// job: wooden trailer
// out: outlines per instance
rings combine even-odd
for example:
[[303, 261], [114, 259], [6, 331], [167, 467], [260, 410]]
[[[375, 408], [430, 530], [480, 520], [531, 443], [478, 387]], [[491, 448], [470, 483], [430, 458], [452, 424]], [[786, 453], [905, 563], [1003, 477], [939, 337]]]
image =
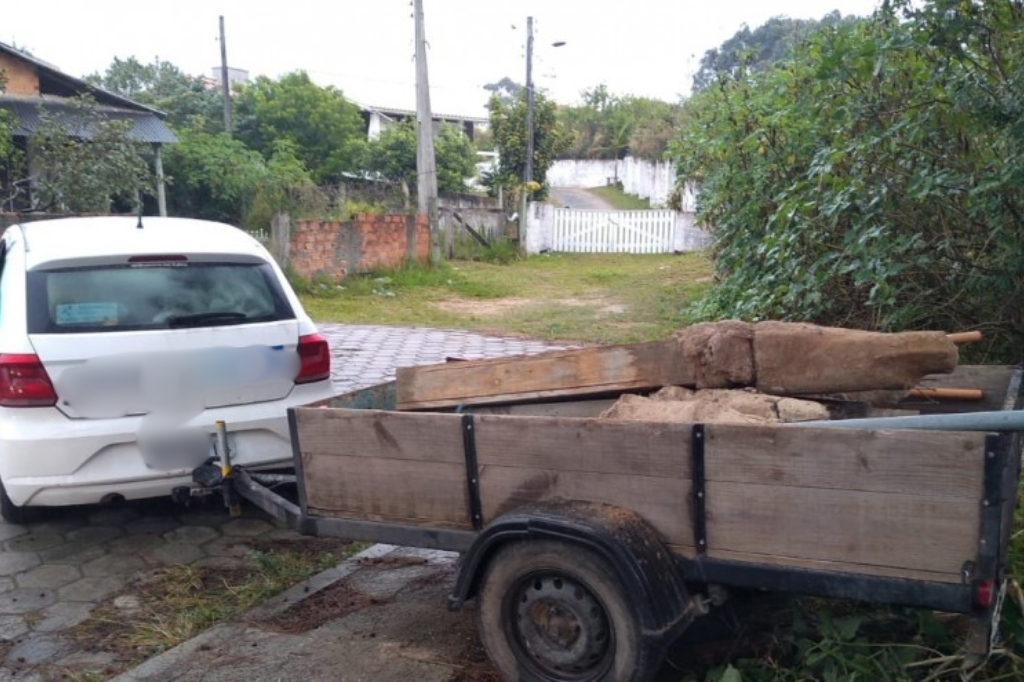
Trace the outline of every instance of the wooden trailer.
[[[455, 608], [476, 596], [483, 642], [496, 665], [509, 680], [647, 680], [666, 645], [714, 602], [715, 586], [756, 588], [914, 606], [973, 615], [969, 652], [984, 657], [991, 644], [1020, 473], [1020, 433], [742, 425], [645, 423], [596, 419], [608, 400], [536, 403], [435, 412], [395, 412], [393, 383], [336, 398], [331, 409], [301, 408], [290, 413], [298, 488], [297, 506], [273, 495], [242, 471], [233, 476], [235, 490], [308, 533], [454, 550], [466, 553], [450, 605]], [[1018, 409], [1022, 371], [1009, 367], [960, 367], [955, 374], [930, 377], [927, 386], [976, 385], [984, 390], [983, 402], [935, 403], [923, 398], [903, 404], [924, 414]]]

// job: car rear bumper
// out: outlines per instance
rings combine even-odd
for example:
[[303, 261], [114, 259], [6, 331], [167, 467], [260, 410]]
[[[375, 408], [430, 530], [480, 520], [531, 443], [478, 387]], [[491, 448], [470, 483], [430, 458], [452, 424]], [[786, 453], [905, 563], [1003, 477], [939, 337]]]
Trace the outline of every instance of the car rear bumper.
[[[137, 417], [108, 420], [70, 420], [52, 408], [4, 409], [0, 415], [0, 477], [11, 501], [18, 506], [58, 506], [96, 503], [112, 495], [131, 500], [169, 495], [174, 487], [191, 484], [191, 466], [168, 470], [159, 470], [147, 466], [136, 439], [144, 420]], [[210, 409], [189, 421], [180, 428], [209, 434], [211, 446], [216, 421], [227, 423], [233, 463], [253, 467], [291, 465], [292, 454], [285, 409], [325, 399], [332, 391], [322, 384], [298, 386], [285, 401]]]

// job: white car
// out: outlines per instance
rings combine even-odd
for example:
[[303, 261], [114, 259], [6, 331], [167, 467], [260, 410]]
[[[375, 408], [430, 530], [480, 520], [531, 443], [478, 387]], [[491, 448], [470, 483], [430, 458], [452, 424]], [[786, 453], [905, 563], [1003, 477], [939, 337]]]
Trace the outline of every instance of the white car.
[[225, 224], [178, 218], [93, 217], [49, 220], [10, 226], [0, 241], [0, 513], [9, 522], [26, 522], [37, 507], [99, 503], [168, 495], [175, 487], [191, 485], [191, 470], [213, 455], [215, 421], [227, 422], [234, 461], [249, 466], [288, 466], [292, 455], [285, 410], [332, 397], [329, 349], [268, 252], [249, 234]]

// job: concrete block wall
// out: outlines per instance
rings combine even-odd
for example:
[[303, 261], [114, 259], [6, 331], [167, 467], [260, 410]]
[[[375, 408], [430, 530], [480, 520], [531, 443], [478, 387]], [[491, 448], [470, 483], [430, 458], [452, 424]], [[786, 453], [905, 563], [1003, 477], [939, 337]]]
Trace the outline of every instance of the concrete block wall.
[[[429, 226], [425, 216], [389, 215], [373, 216], [365, 215], [346, 221], [323, 221], [311, 220], [295, 221], [286, 228], [279, 224], [275, 227], [273, 238], [277, 244], [271, 249], [280, 261], [283, 254], [286, 262], [297, 274], [308, 278], [324, 276], [334, 279], [340, 279], [350, 274], [378, 269], [396, 268], [409, 261], [425, 262], [429, 257]], [[288, 247], [282, 250], [279, 245], [283, 239]]]

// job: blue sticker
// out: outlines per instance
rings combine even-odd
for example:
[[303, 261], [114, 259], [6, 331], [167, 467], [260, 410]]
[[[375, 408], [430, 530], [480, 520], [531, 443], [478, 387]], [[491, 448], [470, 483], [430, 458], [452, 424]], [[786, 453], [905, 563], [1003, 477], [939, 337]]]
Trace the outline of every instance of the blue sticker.
[[118, 320], [118, 304], [113, 302], [95, 302], [91, 303], [79, 303], [57, 304], [55, 308], [56, 314], [56, 324], [61, 325], [91, 325], [116, 324]]

